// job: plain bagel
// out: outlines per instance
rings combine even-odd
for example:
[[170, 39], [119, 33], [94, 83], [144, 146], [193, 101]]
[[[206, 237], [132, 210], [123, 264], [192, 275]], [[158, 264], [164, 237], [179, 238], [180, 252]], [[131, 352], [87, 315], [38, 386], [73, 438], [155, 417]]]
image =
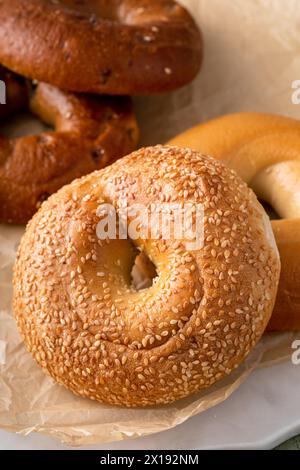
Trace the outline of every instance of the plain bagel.
[[[242, 362], [259, 340], [269, 320], [275, 301], [280, 268], [279, 257], [269, 220], [254, 194], [234, 172], [212, 158], [203, 156], [192, 150], [159, 146], [140, 150], [118, 161], [109, 167], [77, 180], [49, 198], [29, 223], [19, 248], [14, 273], [14, 313], [25, 344], [39, 365], [57, 381], [81, 396], [113, 404], [131, 407], [166, 404], [210, 386], [228, 374]], [[204, 246], [191, 250], [185, 238], [180, 239], [159, 237], [134, 239], [108, 238], [104, 241], [96, 237], [100, 205], [110, 203], [118, 210], [125, 200], [128, 205], [141, 204], [149, 210], [165, 202], [191, 205], [202, 204], [204, 211]], [[156, 267], [157, 275], [150, 288], [139, 291], [132, 286], [130, 275], [137, 249], [149, 257]]]
[[146, 94], [169, 91], [184, 85], [192, 80], [199, 70], [202, 59], [202, 40], [201, 35], [194, 21], [185, 9], [172, 0], [1, 0], [0, 5], [0, 62], [9, 68], [27, 77], [51, 84], [66, 90], [78, 92], [92, 92], [104, 94], [123, 95]]
[[64, 185], [69, 183], [74, 179], [106, 166], [136, 148], [138, 137], [138, 129], [130, 98], [124, 97], [115, 98], [107, 97], [77, 95], [65, 92], [46, 84], [39, 84], [32, 96], [30, 105], [31, 111], [35, 114], [45, 123], [53, 126], [55, 130], [17, 138], [0, 137], [0, 222], [19, 223], [26, 223], [36, 211], [42, 202]]
[[244, 181], [251, 186], [259, 198], [269, 203], [283, 220], [272, 220], [273, 229], [281, 257], [281, 276], [276, 303], [268, 329], [270, 331], [300, 330], [300, 169], [300, 121], [276, 115], [253, 113], [239, 113], [221, 117], [200, 125], [174, 138], [169, 144], [185, 147], [189, 147], [211, 155], [224, 162], [238, 173]]

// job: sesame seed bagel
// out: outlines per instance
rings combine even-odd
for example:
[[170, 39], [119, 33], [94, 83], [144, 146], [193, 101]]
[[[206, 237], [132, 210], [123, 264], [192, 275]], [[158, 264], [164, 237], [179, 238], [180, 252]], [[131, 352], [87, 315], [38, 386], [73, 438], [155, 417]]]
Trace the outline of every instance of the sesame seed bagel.
[[[38, 363], [58, 382], [79, 395], [111, 404], [133, 407], [166, 404], [208, 387], [223, 378], [240, 364], [259, 340], [268, 322], [274, 305], [280, 269], [279, 258], [269, 221], [254, 194], [234, 172], [215, 160], [188, 149], [158, 146], [139, 150], [108, 167], [73, 182], [48, 199], [29, 223], [19, 248], [14, 273], [14, 312], [20, 332], [28, 349]], [[102, 240], [97, 229], [103, 218], [98, 209], [109, 202], [119, 212], [126, 199], [129, 208], [138, 202], [151, 211], [162, 203], [198, 205], [203, 206], [204, 246], [191, 249], [188, 236], [165, 238], [160, 230], [151, 238], [109, 238]], [[156, 267], [157, 275], [151, 287], [136, 291], [132, 284], [131, 271], [137, 250], [143, 252]], [[133, 222], [133, 215], [129, 210], [128, 221]]]
[[185, 9], [172, 0], [1, 0], [0, 5], [0, 62], [9, 68], [27, 77], [52, 84], [66, 90], [78, 92], [91, 92], [117, 95], [148, 94], [173, 90], [190, 82], [199, 71], [202, 59], [202, 38], [196, 23]]
[[105, 166], [135, 149], [138, 138], [138, 129], [130, 98], [124, 97], [115, 98], [107, 97], [77, 95], [64, 92], [50, 85], [41, 83], [37, 86], [30, 103], [31, 111], [45, 123], [54, 126], [54, 132], [50, 131], [35, 135], [23, 136], [18, 138], [0, 137], [0, 222], [19, 223], [25, 223], [30, 219], [42, 202], [64, 185], [79, 177]]

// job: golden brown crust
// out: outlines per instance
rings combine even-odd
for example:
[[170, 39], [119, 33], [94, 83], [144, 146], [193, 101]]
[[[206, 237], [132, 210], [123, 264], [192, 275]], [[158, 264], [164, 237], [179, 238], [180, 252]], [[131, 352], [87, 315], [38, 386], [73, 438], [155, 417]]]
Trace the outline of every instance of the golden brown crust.
[[267, 327], [267, 331], [273, 331], [277, 332], [284, 331], [293, 331], [300, 330], [300, 261], [299, 257], [300, 253], [300, 219], [291, 220], [278, 220], [272, 222], [272, 226], [274, 233], [277, 245], [279, 249], [282, 268], [277, 298], [274, 310], [270, 321]]
[[54, 126], [55, 132], [45, 132], [41, 134], [26, 136], [15, 139], [0, 137], [0, 222], [23, 223], [28, 221], [45, 199], [64, 185], [79, 177], [98, 169], [102, 168], [135, 149], [138, 138], [138, 129], [130, 98], [124, 97], [115, 98], [78, 95], [63, 92], [57, 88], [44, 84], [39, 84], [31, 101], [31, 110], [45, 122]]
[[[104, 402], [131, 407], [165, 404], [210, 386], [237, 367], [259, 340], [268, 322], [274, 305], [280, 268], [279, 258], [269, 222], [255, 196], [235, 173], [213, 159], [189, 150], [158, 146], [140, 150], [104, 169], [73, 182], [48, 199], [30, 222], [19, 248], [14, 275], [14, 313], [25, 344], [36, 360], [56, 380], [77, 394]], [[160, 202], [204, 204], [204, 247], [193, 251], [187, 248], [186, 240], [140, 239], [134, 242], [155, 264], [158, 275], [152, 287], [138, 292], [130, 284], [130, 274], [135, 255], [131, 240], [98, 241], [96, 229], [99, 218], [96, 214], [101, 202], [110, 202], [117, 208], [125, 199], [129, 206], [138, 203], [150, 208]]]
[[0, 5], [0, 62], [9, 68], [27, 77], [52, 84], [63, 89], [80, 92], [91, 92], [107, 94], [146, 94], [169, 91], [184, 85], [192, 80], [199, 70], [202, 59], [202, 42], [201, 35], [194, 21], [185, 9], [172, 0], [83, 0], [79, 2], [74, 0], [1, 0]]
[[259, 197], [269, 203], [277, 212], [283, 220], [272, 222], [273, 228], [281, 258], [282, 267], [277, 299], [270, 323], [267, 328], [268, 331], [277, 331], [300, 330], [300, 176], [300, 121], [281, 116], [258, 113], [239, 113], [221, 117], [198, 126], [174, 138], [170, 143], [173, 145], [186, 146], [211, 155], [223, 161], [237, 172], [254, 190]]

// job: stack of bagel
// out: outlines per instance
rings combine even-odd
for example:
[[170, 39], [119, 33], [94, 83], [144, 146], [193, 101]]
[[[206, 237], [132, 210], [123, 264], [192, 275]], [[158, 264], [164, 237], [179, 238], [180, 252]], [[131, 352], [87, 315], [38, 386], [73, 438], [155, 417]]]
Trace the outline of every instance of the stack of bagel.
[[[81, 396], [116, 405], [131, 407], [167, 404], [211, 386], [236, 369], [256, 345], [265, 331], [283, 331], [300, 328], [299, 268], [294, 254], [299, 252], [299, 197], [300, 125], [298, 121], [273, 116], [248, 113], [224, 117], [197, 127], [163, 145], [133, 151], [138, 143], [138, 126], [129, 96], [171, 91], [190, 82], [199, 71], [202, 60], [202, 39], [200, 31], [187, 11], [173, 0], [1, 0], [0, 6], [0, 76], [7, 84], [8, 102], [0, 116], [3, 120], [26, 107], [55, 130], [16, 139], [0, 138], [0, 222], [20, 223], [29, 222], [18, 251], [14, 274], [14, 314], [24, 342], [38, 364], [59, 383]], [[203, 245], [192, 248], [186, 233], [179, 239], [151, 235], [134, 239], [118, 236], [98, 239], [97, 228], [100, 219], [99, 206], [109, 203], [118, 212], [125, 200], [129, 207], [137, 203], [150, 211], [160, 203], [203, 208]], [[269, 203], [283, 220], [270, 221], [258, 198]], [[138, 288], [132, 277], [134, 268], [146, 279]], [[190, 228], [198, 227], [194, 213]]]
[[135, 149], [138, 141], [138, 127], [129, 95], [160, 93], [173, 90], [188, 83], [196, 76], [202, 62], [202, 43], [201, 34], [194, 21], [185, 9], [172, 0], [2, 0], [0, 6], [0, 78], [6, 83], [8, 104], [0, 108], [0, 119], [27, 107], [45, 123], [53, 127], [55, 131], [16, 139], [0, 138], [0, 222], [23, 223], [28, 221], [43, 201], [65, 184], [76, 178], [106, 166]]

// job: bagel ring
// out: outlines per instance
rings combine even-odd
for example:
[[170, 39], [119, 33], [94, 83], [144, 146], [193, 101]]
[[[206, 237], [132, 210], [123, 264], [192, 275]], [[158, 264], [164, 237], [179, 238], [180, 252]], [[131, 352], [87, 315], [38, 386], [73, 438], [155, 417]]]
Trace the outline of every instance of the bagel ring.
[[[70, 184], [48, 199], [29, 223], [19, 248], [14, 274], [14, 313], [25, 344], [36, 360], [53, 378], [77, 394], [104, 402], [131, 407], [166, 404], [210, 386], [228, 374], [242, 362], [260, 338], [268, 322], [274, 305], [280, 268], [279, 256], [269, 220], [254, 194], [234, 172], [215, 160], [188, 149], [158, 146], [139, 150], [103, 170], [93, 173]], [[204, 246], [192, 249], [187, 242], [190, 238], [163, 237], [159, 229], [157, 238], [114, 238], [100, 239], [96, 236], [101, 203], [110, 203], [118, 210], [125, 198], [129, 206], [141, 204], [149, 211], [163, 203], [196, 205], [203, 204]], [[132, 287], [130, 276], [136, 248], [145, 253], [157, 268], [157, 277], [150, 288], [139, 291]], [[133, 222], [134, 216], [129, 212], [129, 222]]]
[[13, 138], [0, 137], [0, 221], [12, 223], [26, 223], [45, 199], [64, 185], [76, 178], [106, 166], [136, 148], [138, 137], [138, 129], [130, 98], [124, 97], [113, 98], [109, 97], [76, 95], [64, 92], [47, 84], [39, 84], [36, 89], [31, 100], [31, 110], [44, 122], [55, 127], [55, 132], [45, 132], [40, 134]]
[[194, 21], [185, 9], [172, 0], [1, 0], [0, 5], [0, 62], [10, 69], [27, 77], [52, 84], [62, 89], [77, 92], [88, 92], [115, 95], [124, 95], [147, 94], [170, 91], [182, 86], [191, 81], [199, 71], [202, 59], [202, 40], [201, 35]]
[[282, 219], [272, 221], [273, 229], [280, 254], [282, 267], [278, 293], [274, 311], [268, 327], [268, 331], [285, 331], [300, 330], [300, 121], [280, 116], [256, 113], [238, 113], [221, 117], [195, 127], [170, 141], [170, 145], [175, 145], [192, 148], [202, 152], [207, 153], [224, 162], [238, 173], [245, 182], [249, 184], [256, 193], [258, 197], [271, 205]]

